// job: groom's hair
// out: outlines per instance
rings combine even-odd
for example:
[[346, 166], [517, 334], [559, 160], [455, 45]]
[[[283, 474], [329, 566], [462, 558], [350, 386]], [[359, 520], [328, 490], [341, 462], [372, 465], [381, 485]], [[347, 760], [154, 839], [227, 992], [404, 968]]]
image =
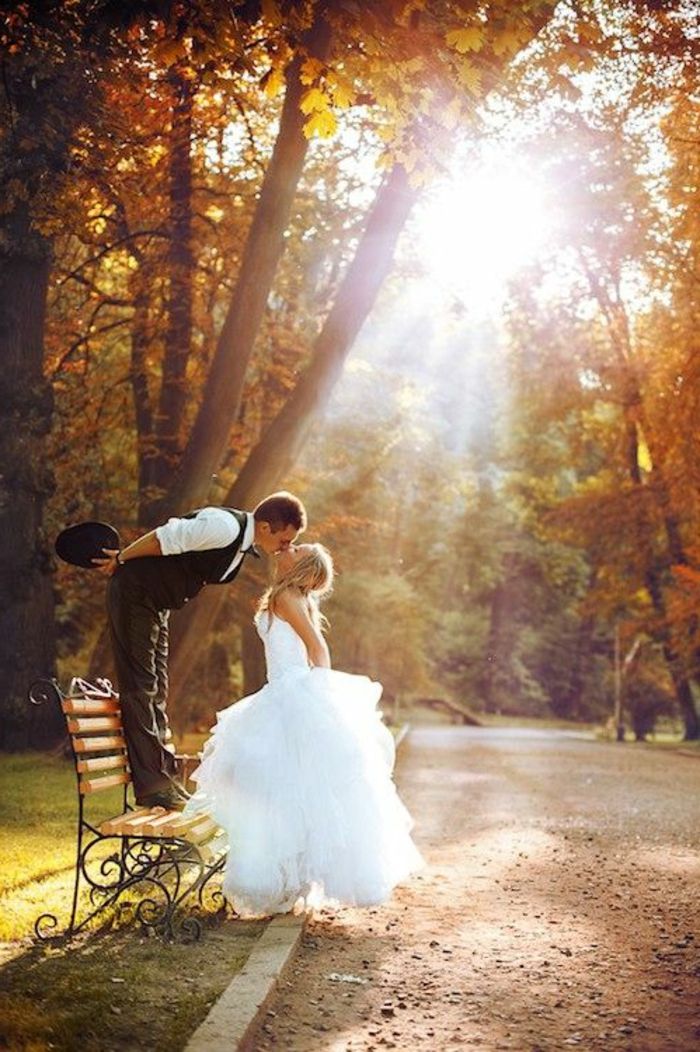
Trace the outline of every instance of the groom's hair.
[[253, 512], [255, 520], [267, 522], [270, 526], [273, 533], [279, 532], [289, 526], [293, 526], [297, 531], [302, 531], [306, 528], [307, 520], [305, 508], [301, 500], [294, 495], [286, 491], [280, 491], [265, 498], [257, 505]]

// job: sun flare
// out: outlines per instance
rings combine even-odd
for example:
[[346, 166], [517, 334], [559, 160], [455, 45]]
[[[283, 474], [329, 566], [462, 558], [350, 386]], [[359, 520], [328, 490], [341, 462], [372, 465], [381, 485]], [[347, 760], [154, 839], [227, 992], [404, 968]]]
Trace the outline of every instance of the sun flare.
[[428, 199], [417, 217], [419, 250], [427, 281], [439, 291], [459, 297], [471, 311], [477, 312], [498, 306], [504, 295], [507, 282], [543, 248], [550, 230], [545, 184], [523, 165], [509, 157], [492, 159], [469, 172], [457, 173]]

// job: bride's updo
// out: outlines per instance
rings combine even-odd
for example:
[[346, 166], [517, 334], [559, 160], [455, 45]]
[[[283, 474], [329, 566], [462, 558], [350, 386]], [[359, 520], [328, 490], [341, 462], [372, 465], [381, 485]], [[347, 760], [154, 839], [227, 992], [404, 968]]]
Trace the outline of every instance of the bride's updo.
[[332, 591], [334, 572], [333, 561], [329, 551], [321, 543], [313, 543], [303, 546], [307, 549], [289, 570], [278, 575], [271, 587], [262, 596], [258, 612], [267, 611], [270, 616], [274, 613], [277, 599], [286, 589], [296, 589], [308, 599], [312, 618], [319, 627], [324, 620], [318, 608], [318, 602]]

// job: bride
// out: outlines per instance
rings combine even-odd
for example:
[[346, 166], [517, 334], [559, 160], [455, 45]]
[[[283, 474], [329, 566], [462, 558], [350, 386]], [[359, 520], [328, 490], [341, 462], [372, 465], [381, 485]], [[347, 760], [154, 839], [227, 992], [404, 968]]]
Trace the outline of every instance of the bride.
[[332, 670], [329, 651], [321, 630], [324, 620], [317, 603], [331, 591], [334, 570], [330, 554], [321, 544], [301, 544], [277, 556], [277, 580], [262, 597], [255, 621], [265, 649], [268, 682], [261, 690], [221, 711], [193, 778], [198, 788], [186, 806], [186, 813], [207, 811], [227, 832], [230, 846], [224, 878], [224, 894], [239, 916], [255, 917], [326, 904], [375, 905], [387, 900], [394, 886], [423, 863], [410, 835], [412, 819], [399, 798], [391, 776], [395, 757], [393, 739], [377, 709], [382, 687], [365, 677]]

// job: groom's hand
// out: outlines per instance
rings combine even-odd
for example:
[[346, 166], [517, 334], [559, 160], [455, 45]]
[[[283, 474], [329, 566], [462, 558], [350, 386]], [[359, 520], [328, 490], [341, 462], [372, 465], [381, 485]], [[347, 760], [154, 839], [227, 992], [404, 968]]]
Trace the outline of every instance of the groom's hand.
[[111, 576], [115, 571], [117, 567], [117, 557], [119, 553], [119, 549], [101, 549], [104, 553], [104, 557], [100, 558], [93, 558], [92, 560], [99, 572], [105, 576]]

